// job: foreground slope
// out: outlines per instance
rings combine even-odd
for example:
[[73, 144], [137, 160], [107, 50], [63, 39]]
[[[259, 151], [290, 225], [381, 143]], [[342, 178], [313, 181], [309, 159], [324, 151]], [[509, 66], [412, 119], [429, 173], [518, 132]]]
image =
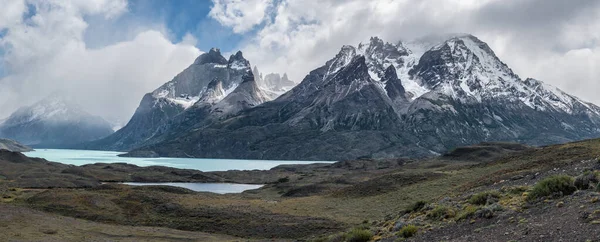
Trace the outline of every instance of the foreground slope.
[[213, 124], [182, 132], [161, 142], [137, 149], [131, 154], [149, 152], [163, 156], [186, 156], [219, 158], [290, 159], [337, 160], [364, 157], [392, 157], [397, 156], [420, 157], [442, 153], [455, 147], [486, 141], [507, 141], [538, 145], [552, 144], [596, 137], [600, 136], [600, 108], [535, 79], [522, 79], [497, 57], [487, 44], [471, 35], [456, 35], [439, 40], [434, 44], [400, 43], [396, 44], [384, 43], [381, 39], [371, 38], [368, 43], [361, 43], [358, 47], [344, 46], [338, 54], [323, 66], [313, 71], [296, 87], [274, 100]]
[[[407, 241], [465, 241], [494, 240], [544, 241], [565, 240], [585, 241], [600, 236], [597, 226], [600, 219], [600, 193], [594, 190], [600, 177], [600, 139], [543, 147], [529, 147], [517, 144], [501, 143], [484, 143], [460, 148], [443, 156], [424, 160], [394, 159], [361, 159], [322, 164], [296, 165], [283, 165], [267, 171], [241, 171], [205, 172], [159, 167], [142, 168], [124, 164], [97, 164], [78, 167], [68, 166], [55, 170], [48, 169], [47, 161], [11, 154], [0, 159], [2, 166], [15, 165], [6, 179], [0, 179], [0, 206], [7, 204], [61, 215], [111, 224], [156, 226], [232, 235], [248, 239], [339, 241], [348, 241], [358, 232], [369, 234], [373, 240], [394, 241], [403, 236], [399, 231], [407, 225], [417, 226], [417, 231]], [[136, 187], [117, 184], [98, 184], [92, 187], [82, 184], [71, 189], [70, 184], [57, 184], [60, 189], [24, 189], [37, 181], [36, 176], [49, 172], [62, 176], [98, 177], [102, 181], [122, 181], [119, 179], [137, 179], [139, 172], [161, 174], [164, 180], [177, 175], [194, 177], [217, 176], [235, 182], [258, 182], [266, 185], [259, 189], [237, 194], [218, 195], [165, 186]], [[577, 179], [569, 180], [565, 190], [529, 199], [538, 183], [555, 175], [566, 175]], [[72, 236], [73, 232], [68, 228], [53, 227], [58, 235]], [[26, 166], [33, 163], [38, 163], [40, 169], [33, 171]], [[31, 227], [17, 228], [14, 232], [31, 232]], [[22, 181], [16, 184], [14, 176]]]

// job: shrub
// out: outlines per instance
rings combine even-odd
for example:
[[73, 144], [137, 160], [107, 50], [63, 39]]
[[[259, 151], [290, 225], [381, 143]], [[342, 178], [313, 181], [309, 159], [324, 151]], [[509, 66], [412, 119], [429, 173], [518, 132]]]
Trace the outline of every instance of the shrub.
[[455, 217], [455, 211], [445, 206], [436, 206], [435, 208], [430, 211], [427, 215], [427, 218], [439, 220]]
[[534, 186], [532, 191], [527, 194], [527, 200], [531, 201], [541, 197], [549, 196], [554, 194], [567, 195], [574, 193], [577, 189], [574, 185], [574, 180], [572, 177], [565, 175], [558, 175], [554, 176], [548, 177], [540, 181]]
[[500, 193], [497, 191], [485, 191], [487, 192], [483, 192], [472, 195], [468, 202], [474, 205], [486, 205], [488, 201], [491, 198], [496, 198], [496, 199], [500, 197]]
[[422, 210], [427, 204], [427, 202], [422, 200], [421, 200], [412, 204], [406, 211], [406, 213], [415, 212]]
[[597, 191], [595, 192], [600, 192], [600, 183], [598, 183], [595, 189]]
[[598, 183], [598, 179], [595, 173], [588, 171], [583, 174], [576, 177], [574, 181], [574, 185], [579, 189], [584, 190], [591, 188], [589, 187], [594, 185], [594, 183]]
[[343, 237], [345, 237], [345, 241], [352, 242], [367, 242], [371, 240], [373, 236], [372, 232], [368, 230], [359, 228], [355, 228], [349, 232]]
[[458, 213], [456, 220], [457, 221], [468, 219], [469, 218], [474, 216], [478, 209], [478, 207], [470, 205], [467, 205], [462, 211]]
[[405, 238], [409, 238], [415, 235], [418, 231], [418, 227], [414, 225], [406, 225], [408, 226], [404, 226], [397, 234], [397, 236]]
[[290, 178], [286, 176], [286, 177], [280, 178], [275, 182], [277, 183], [285, 183], [290, 181]]
[[504, 187], [500, 190], [503, 192], [505, 192], [514, 195], [520, 195], [528, 190], [528, 187], [526, 186], [511, 186], [507, 187]]

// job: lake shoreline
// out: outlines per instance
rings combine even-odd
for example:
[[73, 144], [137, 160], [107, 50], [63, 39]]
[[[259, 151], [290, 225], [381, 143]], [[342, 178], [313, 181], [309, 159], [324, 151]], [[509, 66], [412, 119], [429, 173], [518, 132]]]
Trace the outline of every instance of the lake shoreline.
[[219, 194], [230, 194], [241, 193], [250, 190], [258, 189], [262, 188], [265, 184], [250, 184], [228, 183], [204, 183], [182, 182], [172, 182], [154, 183], [132, 182], [123, 182], [116, 184], [120, 184], [132, 186], [167, 186], [178, 187], [182, 188], [189, 189], [196, 192], [207, 192]]
[[124, 152], [89, 150], [59, 149], [39, 149], [34, 151], [25, 153], [26, 156], [34, 158], [42, 158], [50, 161], [79, 166], [100, 163], [112, 164], [117, 163], [125, 163], [143, 167], [158, 166], [162, 166], [181, 169], [191, 169], [206, 172], [226, 171], [235, 170], [245, 171], [254, 170], [268, 170], [280, 165], [296, 165], [322, 163], [335, 163], [332, 161], [303, 161], [257, 160], [235, 159], [213, 159], [191, 158], [172, 158], [166, 157], [148, 158], [118, 157]]

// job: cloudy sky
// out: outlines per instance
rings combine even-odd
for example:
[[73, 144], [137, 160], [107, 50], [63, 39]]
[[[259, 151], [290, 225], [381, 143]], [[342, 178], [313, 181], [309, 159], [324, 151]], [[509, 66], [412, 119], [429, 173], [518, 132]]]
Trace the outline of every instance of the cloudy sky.
[[596, 0], [305, 0], [185, 0], [173, 1], [151, 0], [0, 0], [0, 111], [0, 120], [20, 106], [30, 104], [55, 91], [65, 91], [91, 112], [113, 121], [126, 122], [132, 114], [144, 93], [152, 91], [192, 63], [196, 56], [214, 46], [227, 53], [241, 49], [247, 58], [263, 72], [287, 72], [293, 80], [300, 81], [307, 73], [335, 55], [343, 44], [355, 45], [375, 35], [391, 42], [412, 39], [427, 35], [449, 33], [471, 33], [488, 43], [500, 58], [522, 77], [534, 77], [556, 86], [585, 100], [600, 104], [600, 32], [600, 1]]

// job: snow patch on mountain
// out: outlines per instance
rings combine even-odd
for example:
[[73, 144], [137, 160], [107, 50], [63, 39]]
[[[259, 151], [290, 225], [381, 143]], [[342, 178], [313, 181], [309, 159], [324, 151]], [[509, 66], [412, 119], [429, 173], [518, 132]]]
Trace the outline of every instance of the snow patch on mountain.
[[214, 114], [221, 115], [228, 115], [235, 114], [243, 110], [255, 107], [265, 102], [272, 100], [267, 93], [260, 89], [254, 79], [254, 74], [249, 70], [242, 78], [242, 83], [238, 85], [235, 89], [226, 94], [224, 98], [213, 106], [212, 111]]
[[245, 64], [245, 63], [238, 61], [234, 61], [236, 62], [231, 63], [229, 67], [233, 69], [240, 70], [246, 69], [248, 67]]

